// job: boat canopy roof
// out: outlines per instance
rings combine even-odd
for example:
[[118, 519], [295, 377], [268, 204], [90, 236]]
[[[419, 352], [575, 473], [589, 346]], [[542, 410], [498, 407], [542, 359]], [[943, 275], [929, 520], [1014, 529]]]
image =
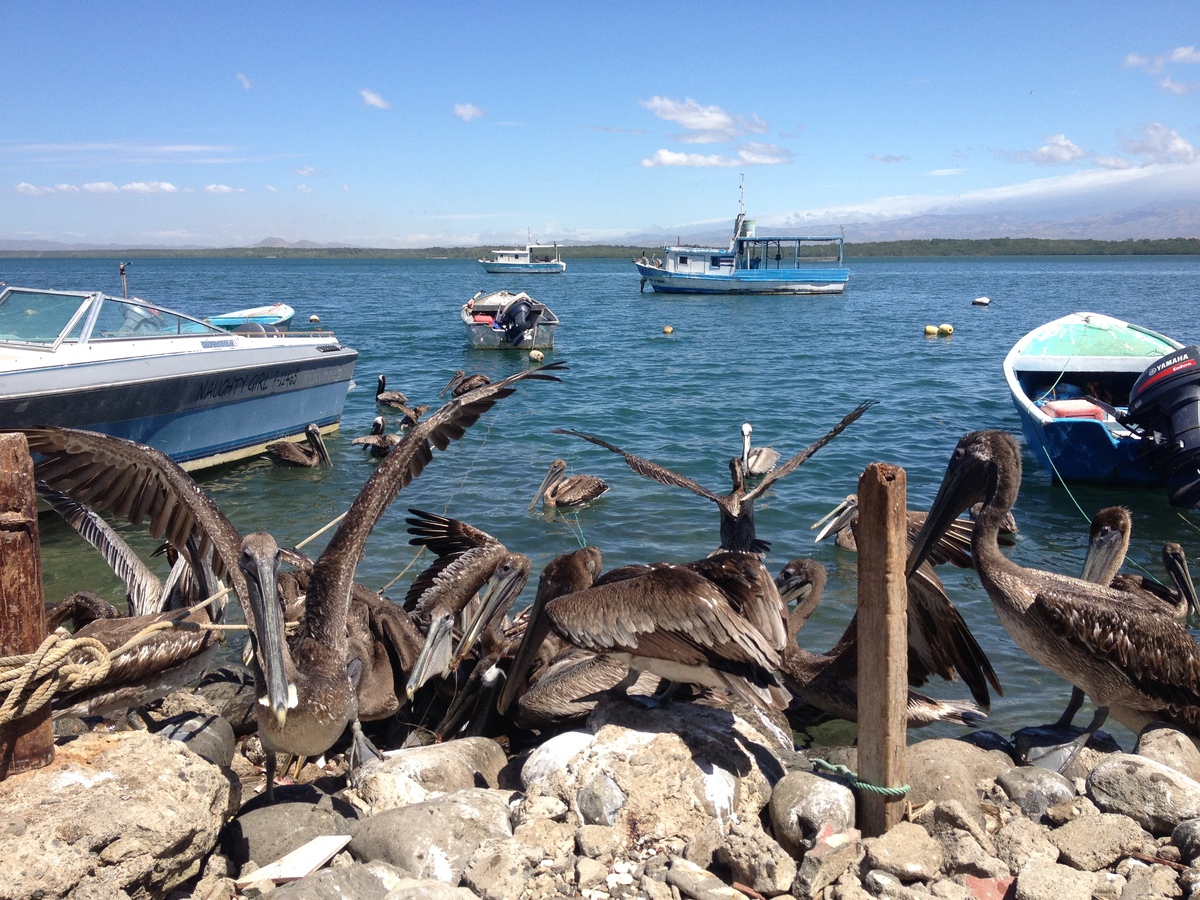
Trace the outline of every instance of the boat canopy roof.
[[0, 345], [53, 352], [64, 340], [83, 344], [95, 341], [120, 340], [187, 335], [227, 335], [224, 330], [177, 312], [160, 308], [137, 298], [117, 298], [98, 292], [50, 291], [7, 286], [0, 294]]

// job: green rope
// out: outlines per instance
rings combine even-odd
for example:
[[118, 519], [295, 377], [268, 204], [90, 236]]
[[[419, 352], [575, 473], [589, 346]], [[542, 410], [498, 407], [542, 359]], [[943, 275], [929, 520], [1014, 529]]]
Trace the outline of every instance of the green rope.
[[825, 760], [817, 758], [810, 761], [815, 769], [820, 769], [844, 777], [852, 788], [859, 788], [888, 797], [901, 797], [905, 795], [911, 790], [911, 786], [907, 785], [893, 788], [879, 786], [861, 780], [847, 766], [832, 764]]

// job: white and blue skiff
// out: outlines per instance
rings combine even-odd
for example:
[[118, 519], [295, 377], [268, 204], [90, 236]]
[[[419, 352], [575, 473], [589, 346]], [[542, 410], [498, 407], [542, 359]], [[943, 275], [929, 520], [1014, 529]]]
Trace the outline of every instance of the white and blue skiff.
[[222, 328], [231, 330], [247, 325], [286, 330], [290, 327], [294, 316], [294, 308], [282, 302], [268, 305], [234, 311], [214, 316], [207, 317], [205, 321]]

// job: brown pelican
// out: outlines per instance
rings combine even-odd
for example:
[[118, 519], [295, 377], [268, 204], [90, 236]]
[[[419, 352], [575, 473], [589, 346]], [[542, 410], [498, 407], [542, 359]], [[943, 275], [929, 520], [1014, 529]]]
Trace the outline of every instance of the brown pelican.
[[952, 519], [975, 502], [983, 502], [973, 529], [972, 550], [977, 572], [997, 614], [1013, 639], [1035, 660], [1085, 692], [1096, 707], [1094, 719], [1074, 744], [1081, 748], [1110, 714], [1136, 734], [1154, 719], [1169, 722], [1194, 738], [1200, 737], [1200, 646], [1178, 622], [1137, 595], [1054, 573], [1023, 567], [1001, 554], [997, 538], [1001, 521], [1014, 505], [1021, 481], [1021, 456], [1017, 439], [1001, 431], [976, 431], [963, 437], [955, 449], [925, 525], [910, 554], [908, 569], [911, 573], [925, 559], [935, 539]]
[[304, 432], [308, 447], [294, 441], [277, 441], [265, 446], [265, 454], [276, 466], [297, 467], [316, 467], [322, 465], [333, 466], [318, 425], [309, 423]]
[[398, 434], [386, 434], [386, 419], [382, 416], [376, 416], [373, 420], [369, 434], [357, 437], [351, 440], [351, 445], [363, 445], [374, 457], [381, 458], [386, 456], [400, 441], [402, 436]]
[[846, 416], [824, 436], [767, 474], [757, 486], [747, 491], [745, 485], [745, 474], [741, 458], [733, 458], [729, 464], [734, 487], [727, 495], [718, 495], [694, 481], [647, 460], [629, 453], [597, 437], [569, 429], [554, 429], [555, 433], [569, 434], [584, 439], [623, 456], [629, 466], [634, 472], [664, 484], [685, 488], [716, 503], [720, 512], [720, 550], [765, 553], [771, 544], [756, 538], [753, 508], [754, 501], [763, 494], [779, 479], [789, 474], [856, 420], [877, 401], [870, 400], [862, 404]]
[[750, 423], [746, 422], [741, 426], [742, 438], [742, 461], [745, 473], [750, 477], [758, 477], [766, 474], [774, 468], [780, 457], [780, 453], [769, 447], [763, 447], [751, 448], [751, 435], [753, 430]]
[[467, 375], [463, 370], [457, 370], [447, 384], [439, 394], [439, 397], [444, 395], [447, 391], [451, 391], [452, 396], [460, 396], [490, 383], [491, 379], [482, 374]]
[[1131, 513], [1126, 508], [1117, 506], [1100, 510], [1092, 519], [1089, 537], [1089, 545], [1081, 576], [1085, 580], [1137, 594], [1142, 594], [1163, 604], [1165, 612], [1177, 618], [1186, 618], [1190, 609], [1200, 615], [1200, 605], [1188, 567], [1185, 550], [1177, 543], [1169, 542], [1162, 545], [1162, 557], [1164, 568], [1175, 587], [1171, 588], [1149, 577], [1119, 572], [1129, 547], [1132, 525]]
[[433, 407], [423, 404], [415, 407], [410, 407], [404, 406], [398, 408], [401, 414], [396, 423], [403, 429], [411, 428], [417, 424], [422, 416]]
[[[815, 537], [813, 542], [820, 542], [831, 534], [835, 534], [835, 545], [842, 549], [857, 553], [856, 528], [858, 513], [858, 495], [853, 493], [847, 495], [843, 502], [823, 518], [809, 527], [821, 529]], [[930, 562], [936, 565], [949, 562], [958, 567], [971, 568], [970, 547], [971, 521], [959, 519], [952, 523], [945, 534], [931, 553]], [[906, 514], [907, 539], [910, 545], [919, 533], [927, 518], [927, 512], [908, 510]]]
[[379, 405], [400, 409], [405, 407], [408, 402], [408, 397], [403, 393], [398, 390], [386, 390], [386, 377], [381, 373], [378, 377], [377, 390], [375, 397], [376, 403]]
[[562, 506], [577, 506], [590, 502], [609, 490], [608, 484], [598, 477], [588, 474], [564, 475], [568, 464], [562, 459], [555, 459], [551, 464], [547, 473], [527, 509], [532, 510], [540, 498], [546, 508], [556, 508]]
[[[462, 659], [496, 612], [506, 610], [524, 587], [531, 563], [525, 555], [511, 552], [491, 535], [464, 522], [416, 509], [410, 509], [411, 516], [407, 520], [413, 545], [429, 547], [436, 555], [435, 561], [420, 574], [410, 588], [404, 602], [405, 609], [411, 610], [414, 622], [427, 633], [423, 648], [409, 675], [406, 692], [409, 699], [431, 678], [437, 675], [445, 676], [457, 661]], [[453, 647], [453, 630], [467, 606], [486, 585], [487, 589], [479, 601], [481, 612], [475, 619], [475, 630], [469, 629], [457, 648]]]
[[[790, 699], [776, 675], [786, 638], [783, 605], [772, 579], [755, 554], [731, 552], [680, 565], [667, 563], [621, 567], [603, 575], [590, 587], [556, 597], [530, 618], [527, 636], [531, 657], [550, 631], [566, 642], [636, 670], [652, 673], [671, 682], [690, 683], [723, 690], [750, 704], [769, 710], [783, 710]], [[515, 663], [501, 702], [512, 701], [510, 687], [524, 676]]]
[[63, 428], [18, 429], [27, 436], [31, 453], [41, 454], [34, 476], [98, 509], [109, 509], [137, 524], [149, 518], [151, 532], [179, 547], [194, 539], [203, 554], [213, 549], [213, 568], [218, 577], [228, 576], [245, 612], [255, 650], [253, 659], [260, 738], [267, 752], [268, 795], [272, 800], [276, 752], [314, 757], [328, 749], [357, 717], [356, 685], [363, 671], [363, 660], [350, 656], [347, 629], [355, 571], [373, 527], [400, 490], [421, 473], [436, 449], [444, 450], [523, 379], [560, 380], [550, 372], [565, 367], [560, 360], [513, 375], [463, 398], [455, 398], [414, 428], [378, 466], [351, 505], [334, 536], [313, 566], [306, 591], [303, 626], [285, 638], [277, 582], [281, 554], [273, 537], [261, 531], [242, 537], [219, 509], [178, 465], [155, 449], [105, 435]]
[[[827, 578], [825, 568], [813, 560], [801, 558], [789, 562], [775, 579], [785, 605], [797, 600], [796, 606], [788, 616], [788, 639], [782, 655], [780, 667], [784, 685], [797, 698], [833, 716], [857, 722], [858, 695], [857, 612], [836, 645], [826, 653], [813, 653], [799, 646], [796, 640], [800, 629], [820, 601]], [[983, 717], [979, 710], [968, 701], [947, 701], [934, 699], [914, 691], [909, 691], [907, 705], [909, 727], [919, 727], [938, 721], [977, 726]]]

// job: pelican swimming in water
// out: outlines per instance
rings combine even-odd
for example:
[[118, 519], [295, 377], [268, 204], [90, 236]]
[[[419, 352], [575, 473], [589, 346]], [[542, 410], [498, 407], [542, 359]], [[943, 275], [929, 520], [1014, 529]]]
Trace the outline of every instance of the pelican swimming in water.
[[177, 464], [155, 449], [98, 433], [59, 428], [15, 429], [26, 435], [31, 453], [41, 454], [34, 476], [98, 509], [109, 509], [136, 524], [149, 519], [151, 532], [179, 547], [194, 539], [202, 554], [213, 549], [213, 572], [219, 577], [228, 576], [245, 612], [254, 647], [253, 662], [260, 738], [267, 753], [267, 791], [272, 800], [276, 752], [315, 757], [328, 749], [357, 718], [356, 684], [362, 675], [363, 660], [350, 657], [347, 627], [356, 569], [371, 531], [399, 491], [422, 472], [435, 450], [444, 450], [523, 379], [560, 380], [551, 371], [564, 368], [563, 361], [525, 370], [465, 397], [452, 400], [413, 429], [377, 467], [351, 505], [332, 539], [312, 568], [305, 597], [303, 627], [285, 638], [277, 583], [281, 554], [273, 536], [261, 531], [242, 537], [221, 511]]
[[769, 550], [770, 543], [756, 538], [753, 505], [773, 484], [793, 471], [855, 421], [877, 401], [870, 400], [861, 404], [821, 438], [767, 474], [759, 484], [748, 491], [745, 486], [745, 471], [740, 457], [732, 458], [729, 463], [733, 487], [729, 494], [718, 495], [691, 479], [621, 449], [597, 437], [570, 429], [554, 429], [555, 433], [569, 434], [591, 442], [623, 456], [628, 466], [636, 473], [665, 484], [684, 488], [717, 504], [720, 514], [720, 550], [727, 551], [764, 553]]
[[321, 465], [332, 466], [332, 462], [319, 428], [316, 424], [311, 423], [305, 427], [304, 435], [308, 446], [294, 441], [278, 441], [265, 445], [265, 455], [274, 465], [288, 467], [316, 467]]
[[[815, 653], [798, 646], [797, 637], [804, 623], [819, 603], [828, 577], [824, 566], [811, 559], [794, 559], [785, 566], [775, 580], [785, 605], [796, 599], [796, 607], [788, 614], [788, 639], [783, 652], [780, 667], [784, 685], [797, 698], [831, 716], [857, 722], [858, 694], [857, 612], [833, 648], [824, 653]], [[981, 722], [984, 715], [969, 701], [938, 700], [910, 690], [907, 701], [908, 727], [920, 727], [938, 721], [973, 726]]]
[[[813, 542], [821, 542], [831, 534], [835, 535], [835, 545], [842, 549], [857, 553], [856, 525], [858, 518], [858, 495], [854, 493], [847, 495], [842, 503], [809, 528], [820, 529]], [[962, 568], [971, 568], [970, 549], [971, 521], [960, 518], [951, 524], [932, 552], [929, 561], [935, 565], [948, 562]], [[908, 510], [906, 514], [907, 539], [910, 545], [919, 533], [927, 518], [927, 512]]]
[[1002, 519], [1014, 506], [1021, 480], [1021, 455], [1018, 440], [1003, 431], [975, 431], [963, 437], [955, 448], [926, 523], [907, 561], [910, 574], [925, 559], [936, 538], [951, 520], [974, 503], [982, 502], [972, 534], [972, 551], [977, 573], [1002, 624], [1020, 647], [1035, 660], [1086, 693], [1096, 707], [1093, 720], [1074, 743], [1080, 749], [1110, 714], [1136, 734], [1152, 721], [1161, 720], [1174, 725], [1194, 739], [1200, 738], [1200, 646], [1178, 622], [1138, 595], [1079, 579], [1018, 565], [1001, 553], [997, 539]]
[[464, 370], [457, 370], [443, 389], [439, 393], [439, 397], [443, 396], [449, 390], [453, 396], [459, 396], [491, 383], [491, 379], [486, 375], [478, 374], [467, 375]]
[[1188, 567], [1185, 551], [1180, 544], [1173, 542], [1162, 544], [1162, 563], [1174, 587], [1169, 587], [1149, 577], [1120, 572], [1130, 543], [1132, 520], [1129, 509], [1117, 506], [1102, 509], [1093, 517], [1090, 529], [1088, 550], [1081, 575], [1083, 579], [1133, 593], [1142, 594], [1163, 604], [1165, 611], [1176, 618], [1185, 619], [1191, 610], [1200, 615], [1200, 604]]
[[386, 377], [381, 373], [378, 377], [377, 390], [375, 398], [377, 405], [380, 405], [398, 409], [406, 407], [408, 403], [408, 397], [403, 393], [398, 390], [386, 390]]
[[402, 436], [398, 434], [392, 434], [386, 433], [386, 419], [382, 416], [376, 416], [373, 420], [370, 432], [366, 435], [356, 437], [351, 441], [351, 445], [363, 445], [373, 457], [380, 458], [385, 457], [400, 441]]
[[599, 477], [588, 474], [565, 475], [567, 464], [564, 459], [554, 459], [551, 464], [548, 471], [527, 509], [532, 510], [541, 498], [545, 507], [553, 509], [558, 507], [577, 506], [590, 502], [608, 491], [610, 486]]
[[746, 422], [741, 426], [742, 438], [742, 462], [746, 475], [750, 477], [757, 477], [767, 474], [775, 467], [780, 457], [779, 452], [769, 447], [751, 447], [751, 437], [753, 429], [750, 423]]

